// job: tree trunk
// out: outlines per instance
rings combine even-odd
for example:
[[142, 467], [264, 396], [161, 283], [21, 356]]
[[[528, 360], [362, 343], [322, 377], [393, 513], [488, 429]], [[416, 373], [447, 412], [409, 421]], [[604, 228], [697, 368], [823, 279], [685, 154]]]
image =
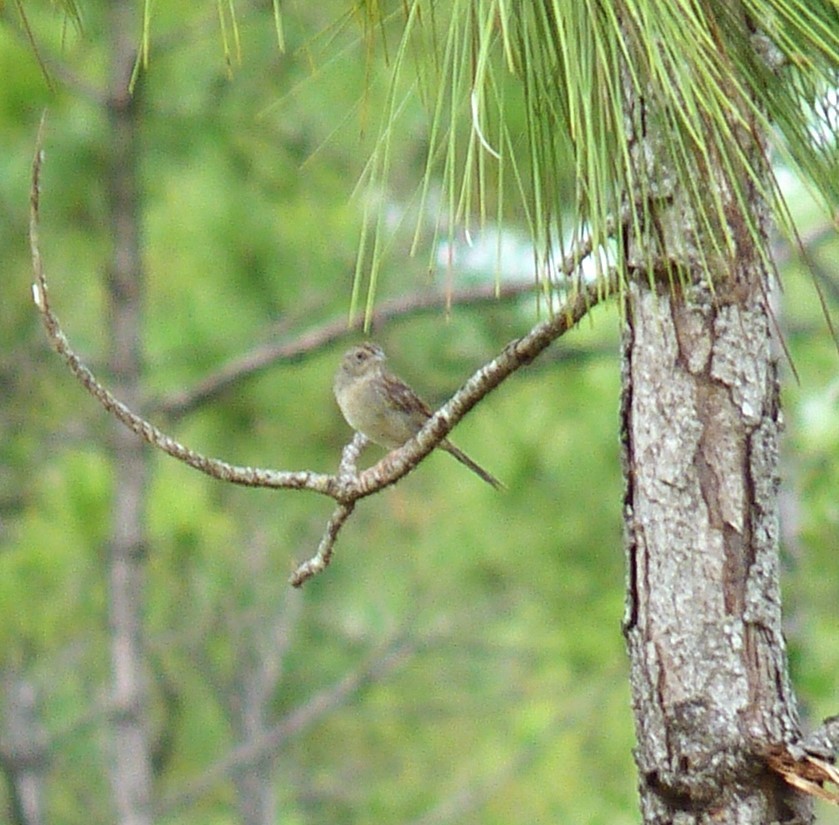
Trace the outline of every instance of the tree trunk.
[[[630, 657], [642, 815], [645, 823], [806, 823], [813, 819], [808, 801], [765, 767], [769, 747], [798, 738], [798, 716], [790, 684], [781, 622], [777, 467], [781, 422], [768, 276], [758, 247], [765, 242], [765, 205], [753, 186], [732, 181], [732, 168], [708, 158], [696, 158], [694, 173], [725, 208], [716, 229], [697, 221], [682, 193], [670, 186], [677, 177], [668, 166], [674, 136], [664, 139], [655, 129], [678, 121], [654, 110], [655, 93], [646, 100], [627, 82], [627, 118], [635, 127], [633, 154], [640, 178], [649, 182], [649, 199], [636, 218], [644, 245], [626, 247], [631, 280], [625, 293], [622, 383], [622, 444], [626, 488], [624, 514], [628, 570], [628, 597], [624, 629]], [[733, 117], [732, 131], [760, 167], [765, 156], [758, 126], [743, 130]]]
[[[112, 436], [112, 455], [114, 470], [113, 524], [109, 550], [109, 590], [113, 703], [116, 709], [111, 727], [112, 749], [110, 769], [118, 825], [151, 825], [152, 770], [147, 726], [143, 616], [145, 581], [145, 552], [144, 517], [147, 473], [145, 449], [141, 441], [125, 427], [115, 424]], [[133, 409], [139, 409], [141, 370], [141, 328], [143, 287], [137, 174], [138, 136], [138, 101], [128, 90], [136, 56], [136, 5], [128, 0], [112, 0], [109, 19], [111, 59], [108, 99], [110, 166], [106, 183], [113, 255], [107, 277], [111, 341], [111, 366], [116, 394]]]
[[753, 289], [714, 298], [701, 287], [690, 298], [635, 283], [628, 293], [624, 342], [623, 423], [626, 482], [625, 520], [630, 584], [625, 629], [630, 654], [642, 809], [645, 823], [695, 822], [786, 823], [810, 821], [808, 805], [766, 768], [762, 756], [770, 744], [788, 741], [798, 733], [797, 711], [788, 679], [780, 610], [776, 467], [778, 452], [779, 416], [776, 365], [770, 354], [770, 318], [763, 289], [755, 278]]
[[[285, 659], [303, 603], [297, 596], [287, 591], [282, 597], [264, 598], [265, 607], [257, 612], [249, 622], [240, 628], [232, 643], [236, 652], [234, 679], [226, 699], [232, 728], [238, 742], [245, 746], [255, 746], [268, 735], [277, 723], [272, 707], [284, 674]], [[236, 796], [236, 806], [240, 825], [272, 825], [280, 820], [275, 784], [276, 753], [267, 750], [261, 757], [238, 766], [233, 774]], [[241, 559], [246, 575], [253, 583], [253, 599], [262, 590], [258, 582], [270, 581], [269, 546], [262, 531], [255, 531], [250, 538], [244, 540]]]

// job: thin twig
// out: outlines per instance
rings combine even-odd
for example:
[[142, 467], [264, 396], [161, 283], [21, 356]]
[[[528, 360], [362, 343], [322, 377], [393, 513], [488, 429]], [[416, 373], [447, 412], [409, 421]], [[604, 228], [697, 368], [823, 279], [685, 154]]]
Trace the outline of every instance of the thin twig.
[[[355, 506], [355, 501], [348, 504], [339, 504], [328, 521], [323, 535], [315, 554], [309, 559], [298, 566], [288, 581], [293, 586], [299, 588], [310, 578], [324, 570], [331, 563], [334, 547], [340, 530], [351, 514]], [[351, 481], [358, 476], [357, 461], [361, 451], [368, 442], [367, 436], [356, 432], [351, 442], [344, 447], [339, 467], [339, 478]]]
[[357, 464], [358, 459], [362, 450], [368, 443], [367, 437], [360, 433], [356, 432], [352, 440], [343, 448], [341, 460], [339, 464], [339, 477], [350, 480], [358, 475]]
[[330, 564], [338, 535], [341, 529], [355, 508], [355, 501], [345, 504], [339, 504], [335, 509], [327, 524], [322, 538], [314, 556], [300, 564], [288, 580], [293, 587], [300, 587], [309, 579], [321, 572]]

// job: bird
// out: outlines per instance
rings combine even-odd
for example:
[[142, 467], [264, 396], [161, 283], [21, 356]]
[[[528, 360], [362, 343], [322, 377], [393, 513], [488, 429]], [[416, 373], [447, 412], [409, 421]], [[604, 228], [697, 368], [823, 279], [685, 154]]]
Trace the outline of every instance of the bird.
[[[386, 355], [379, 345], [369, 341], [353, 347], [346, 352], [334, 377], [333, 390], [338, 405], [346, 422], [355, 430], [377, 444], [391, 450], [399, 448], [417, 434], [432, 415], [431, 410], [410, 386], [389, 371], [386, 366]], [[446, 438], [438, 445], [496, 489], [503, 489], [503, 484]]]

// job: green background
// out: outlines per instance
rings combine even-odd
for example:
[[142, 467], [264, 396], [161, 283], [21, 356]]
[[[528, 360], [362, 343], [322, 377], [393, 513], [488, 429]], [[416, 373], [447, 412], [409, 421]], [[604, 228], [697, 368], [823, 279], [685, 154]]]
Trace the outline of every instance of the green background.
[[[271, 761], [283, 823], [502, 822], [637, 822], [632, 728], [621, 624], [624, 597], [618, 423], [620, 317], [607, 306], [481, 403], [454, 432], [453, 440], [507, 484], [499, 495], [444, 454], [433, 455], [399, 485], [361, 504], [341, 535], [332, 567], [297, 593], [285, 584], [291, 569], [316, 547], [332, 503], [310, 494], [245, 490], [215, 482], [160, 454], [150, 456], [146, 624], [156, 784], [165, 823], [235, 823], [232, 782], [225, 777], [186, 802], [177, 796], [238, 743], [230, 712], [243, 671], [270, 656], [279, 662], [266, 724], [278, 724], [322, 694], [333, 699], [276, 748]], [[293, 5], [285, 17], [286, 51], [279, 52], [269, 9], [241, 14], [242, 59], [226, 67], [215, 7], [155, 10], [149, 67], [141, 73], [141, 209], [147, 289], [144, 299], [144, 412], [183, 443], [236, 464], [332, 472], [350, 433], [331, 399], [332, 372], [355, 334], [293, 362], [280, 361], [174, 421], [158, 405], [261, 343], [291, 339], [348, 312], [365, 202], [384, 210], [391, 230], [376, 298], [492, 282], [499, 272], [492, 255], [467, 268], [462, 236], [456, 266], [427, 270], [435, 256], [431, 217], [423, 222], [418, 254], [411, 257], [416, 187], [424, 165], [424, 112], [410, 102], [393, 139], [399, 169], [387, 192], [356, 188], [374, 142], [387, 88], [387, 64], [372, 56], [356, 22], [332, 26], [347, 8], [333, 2]], [[54, 307], [76, 349], [107, 385], [108, 335], [102, 277], [109, 253], [103, 185], [108, 136], [106, 114], [84, 91], [108, 77], [103, 21], [91, 3], [80, 31], [44, 6], [28, 11], [38, 43], [67, 67], [51, 92], [8, 7], [0, 25], [0, 248], [3, 252], [0, 324], [0, 673], [23, 674], [37, 687], [40, 716], [51, 745], [47, 803], [51, 822], [111, 822], [105, 703], [109, 677], [106, 559], [113, 472], [106, 450], [112, 423], [50, 351], [31, 300], [27, 232], [30, 164], [40, 110], [49, 105], [42, 201], [42, 247]], [[784, 285], [777, 312], [800, 380], [783, 367], [787, 432], [782, 463], [786, 541], [784, 591], [793, 678], [807, 720], [837, 712], [839, 654], [839, 369], [810, 275], [779, 241]], [[546, 312], [528, 298], [405, 317], [375, 331], [396, 370], [432, 401], [442, 401], [481, 363]], [[831, 239], [812, 243], [829, 306], [836, 316], [839, 246]], [[799, 188], [792, 188], [789, 203], [808, 239], [823, 221]], [[353, 673], [359, 682], [342, 697], [329, 692]], [[506, 228], [513, 238], [523, 222], [511, 207]], [[517, 264], [527, 272], [527, 245]], [[371, 446], [364, 465], [382, 454]], [[824, 808], [821, 821], [839, 821]]]

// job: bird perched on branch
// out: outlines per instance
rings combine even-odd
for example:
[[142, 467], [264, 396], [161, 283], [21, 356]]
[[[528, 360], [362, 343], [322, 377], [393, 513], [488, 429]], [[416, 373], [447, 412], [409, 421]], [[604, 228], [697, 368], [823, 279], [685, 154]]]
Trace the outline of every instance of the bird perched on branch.
[[[333, 387], [336, 400], [347, 423], [355, 430], [381, 446], [392, 450], [400, 447], [417, 434], [432, 415], [430, 408], [407, 384], [386, 369], [386, 355], [379, 346], [370, 341], [351, 348], [345, 355], [335, 375]], [[448, 440], [444, 439], [439, 445], [494, 488], [501, 489], [504, 485]]]

